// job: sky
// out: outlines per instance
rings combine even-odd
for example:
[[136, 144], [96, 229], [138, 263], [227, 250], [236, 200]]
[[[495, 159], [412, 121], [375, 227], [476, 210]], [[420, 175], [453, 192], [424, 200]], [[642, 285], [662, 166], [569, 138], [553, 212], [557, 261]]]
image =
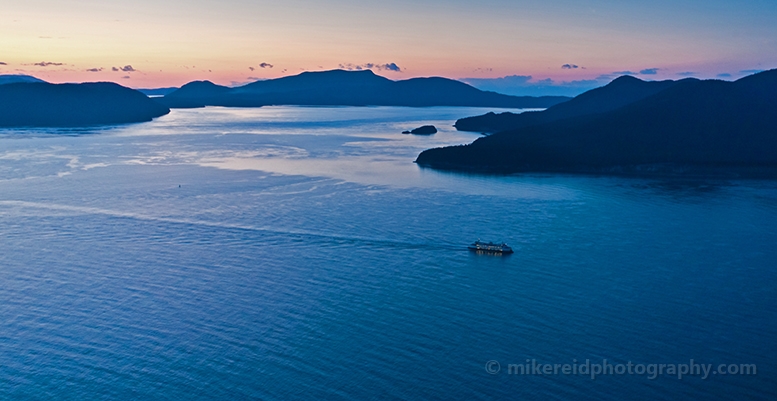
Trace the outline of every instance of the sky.
[[28, 74], [53, 82], [111, 81], [135, 88], [178, 86], [193, 80], [208, 80], [228, 86], [311, 71], [335, 69], [370, 69], [393, 80], [422, 76], [441, 76], [462, 80], [483, 88], [521, 94], [539, 90], [553, 94], [593, 87], [626, 73], [645, 79], [676, 79], [684, 77], [735, 79], [755, 71], [777, 68], [777, 1], [773, 0], [673, 0], [633, 1], [599, 0], [479, 0], [380, 1], [366, 0], [296, 0], [274, 1], [250, 0], [145, 0], [125, 1], [101, 0], [0, 0], [0, 74]]

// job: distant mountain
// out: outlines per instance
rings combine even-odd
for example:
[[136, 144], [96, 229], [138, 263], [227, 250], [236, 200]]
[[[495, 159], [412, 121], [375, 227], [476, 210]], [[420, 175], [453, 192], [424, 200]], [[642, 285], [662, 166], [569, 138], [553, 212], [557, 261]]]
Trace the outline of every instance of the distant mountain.
[[135, 89], [138, 91], [148, 96], [163, 96], [173, 92], [179, 89], [178, 87], [165, 87], [163, 88], [151, 88]]
[[32, 83], [16, 83], [0, 85], [0, 127], [54, 127], [85, 126], [149, 121], [153, 118], [169, 113], [169, 109], [139, 92], [113, 83], [100, 82], [100, 83], [66, 84]]
[[6, 75], [0, 75], [0, 85], [15, 83], [24, 83], [45, 82], [44, 81], [29, 75], [13, 74], [8, 74]]
[[[777, 69], [746, 77], [734, 82], [685, 80], [672, 84], [666, 82], [666, 88], [644, 98], [604, 112], [594, 109], [586, 114], [523, 127], [480, 138], [470, 145], [432, 149], [422, 152], [416, 160], [420, 165], [446, 169], [508, 173], [517, 172], [672, 173], [736, 172], [746, 174], [775, 176], [777, 170]], [[604, 98], [603, 104], [614, 104], [619, 102]]]
[[491, 133], [520, 128], [587, 114], [607, 112], [648, 97], [679, 83], [694, 80], [691, 78], [679, 81], [643, 81], [631, 76], [621, 76], [604, 87], [593, 89], [578, 96], [569, 101], [555, 105], [543, 111], [522, 113], [518, 114], [506, 112], [501, 114], [489, 113], [484, 115], [459, 119], [454, 125], [458, 130]]
[[481, 91], [464, 83], [444, 78], [416, 78], [400, 81], [394, 81], [375, 75], [371, 70], [355, 71], [334, 70], [321, 72], [306, 72], [293, 76], [255, 82], [241, 87], [231, 88], [214, 84], [208, 81], [197, 81], [189, 83], [160, 100], [170, 107], [176, 108], [216, 106], [256, 107], [270, 105], [414, 106], [471, 106], [515, 108], [545, 108], [570, 99], [565, 97], [519, 97]]

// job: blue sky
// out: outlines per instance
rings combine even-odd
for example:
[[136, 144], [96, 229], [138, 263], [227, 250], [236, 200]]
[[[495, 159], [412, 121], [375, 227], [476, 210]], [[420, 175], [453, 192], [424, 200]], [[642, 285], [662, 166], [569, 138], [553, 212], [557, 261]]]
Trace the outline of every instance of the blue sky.
[[777, 1], [665, 1], [639, 2], [594, 0], [572, 1], [402, 1], [344, 0], [312, 1], [184, 0], [119, 2], [107, 0], [6, 0], [0, 19], [0, 74], [27, 73], [53, 82], [107, 80], [135, 87], [180, 85], [195, 79], [208, 79], [224, 85], [324, 69], [370, 67], [393, 80], [421, 76], [443, 76], [495, 87], [512, 83], [511, 90], [580, 88], [603, 81], [617, 72], [629, 71], [645, 79], [674, 79], [685, 76], [734, 79], [747, 70], [762, 70], [777, 67]]

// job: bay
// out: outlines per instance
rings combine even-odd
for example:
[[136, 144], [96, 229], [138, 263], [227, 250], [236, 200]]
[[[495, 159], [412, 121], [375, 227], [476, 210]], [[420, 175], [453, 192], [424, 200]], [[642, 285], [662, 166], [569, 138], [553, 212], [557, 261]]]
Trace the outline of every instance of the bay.
[[[451, 125], [458, 118], [492, 110], [467, 108], [366, 108], [268, 107], [257, 109], [212, 108], [179, 110], [152, 122], [97, 130], [0, 130], [0, 399], [554, 399], [774, 399], [777, 272], [777, 186], [774, 181], [703, 179], [634, 178], [536, 174], [488, 176], [445, 173], [418, 167], [411, 161], [425, 148], [472, 142], [478, 134], [458, 132]], [[601, 364], [605, 359], [612, 364], [755, 364], [757, 374], [711, 374], [707, 377], [639, 374], [514, 374], [518, 364]], [[517, 252], [507, 258], [470, 254], [465, 246], [477, 239], [508, 242]], [[400, 131], [434, 123], [441, 132], [432, 136], [401, 135]]]

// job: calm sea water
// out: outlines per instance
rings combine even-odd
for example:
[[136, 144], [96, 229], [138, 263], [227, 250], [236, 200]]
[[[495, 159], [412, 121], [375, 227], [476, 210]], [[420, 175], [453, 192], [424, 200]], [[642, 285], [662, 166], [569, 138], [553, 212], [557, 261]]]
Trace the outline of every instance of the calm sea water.
[[[453, 131], [454, 119], [489, 110], [456, 108], [269, 108], [176, 110], [155, 122], [98, 130], [0, 130], [0, 399], [350, 399], [593, 399], [775, 399], [777, 395], [777, 183], [768, 181], [644, 179], [558, 175], [472, 176], [423, 170], [411, 162], [423, 148], [471, 142], [477, 135]], [[708, 377], [637, 374], [628, 375], [518, 374], [514, 364], [601, 364], [604, 358], [611, 364], [715, 364], [756, 364], [756, 375], [712, 374]], [[517, 252], [508, 258], [468, 254], [466, 246], [477, 238], [508, 242]], [[441, 132], [429, 138], [398, 133], [425, 124], [436, 124]]]

